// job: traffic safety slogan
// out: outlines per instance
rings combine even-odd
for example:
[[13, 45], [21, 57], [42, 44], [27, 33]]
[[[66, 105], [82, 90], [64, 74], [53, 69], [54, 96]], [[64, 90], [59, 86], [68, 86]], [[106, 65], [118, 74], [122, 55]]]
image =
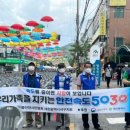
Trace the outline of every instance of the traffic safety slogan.
[[21, 87], [5, 87], [1, 88], [0, 89], [0, 107], [9, 106], [16, 106], [20, 108], [23, 112], [38, 112], [59, 113], [68, 113], [73, 114], [92, 113], [119, 113], [130, 112], [130, 88], [119, 88], [111, 89], [91, 90], [61, 90], [41, 89], [37, 89]]

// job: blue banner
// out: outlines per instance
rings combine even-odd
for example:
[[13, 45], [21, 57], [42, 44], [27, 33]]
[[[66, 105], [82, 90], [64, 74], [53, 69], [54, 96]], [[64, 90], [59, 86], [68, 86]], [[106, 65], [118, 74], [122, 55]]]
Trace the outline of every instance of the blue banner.
[[92, 73], [95, 74], [96, 78], [97, 78], [98, 84], [96, 85], [100, 86], [101, 78], [101, 61], [99, 60], [95, 60], [97, 61], [93, 64]]

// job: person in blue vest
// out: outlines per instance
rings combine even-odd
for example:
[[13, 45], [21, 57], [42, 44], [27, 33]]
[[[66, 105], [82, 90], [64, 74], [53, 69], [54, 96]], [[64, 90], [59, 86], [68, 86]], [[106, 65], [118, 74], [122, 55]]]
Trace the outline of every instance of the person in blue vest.
[[[72, 86], [72, 79], [69, 75], [65, 73], [66, 69], [66, 67], [64, 63], [59, 63], [58, 66], [58, 72], [55, 76], [53, 80], [53, 89], [58, 90], [70, 90]], [[57, 121], [57, 124], [58, 122], [56, 129], [56, 130], [60, 130], [61, 128], [65, 127], [65, 130], [70, 130], [69, 126], [70, 124], [70, 119], [68, 114], [57, 114], [57, 119], [56, 117]]]
[[[80, 74], [79, 75], [77, 79], [77, 89], [80, 90], [95, 90], [96, 88], [97, 81], [95, 75], [91, 73], [92, 65], [90, 62], [86, 62], [84, 65], [84, 69], [82, 73]], [[98, 130], [103, 130], [100, 126], [98, 122], [98, 115], [99, 114], [96, 113], [92, 114], [92, 121], [95, 129]], [[84, 130], [89, 130], [88, 115], [89, 114], [82, 114], [82, 118]]]
[[[41, 83], [42, 79], [42, 76], [40, 74], [36, 73], [36, 67], [35, 63], [31, 62], [28, 64], [28, 71], [27, 73], [23, 75], [23, 85], [24, 87], [35, 88], [42, 88], [42, 81]], [[33, 112], [27, 112], [26, 115], [26, 122], [23, 126], [23, 128], [31, 127], [33, 122], [32, 113]], [[35, 114], [35, 123], [36, 127], [40, 129], [42, 126], [41, 120], [41, 116], [39, 112], [38, 112], [36, 113]]]

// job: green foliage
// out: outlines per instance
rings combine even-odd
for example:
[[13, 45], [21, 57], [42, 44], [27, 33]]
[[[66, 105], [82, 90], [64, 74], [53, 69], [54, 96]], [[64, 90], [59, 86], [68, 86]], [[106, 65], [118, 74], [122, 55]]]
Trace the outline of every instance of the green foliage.
[[86, 43], [82, 44], [76, 44], [76, 43], [72, 45], [71, 44], [71, 49], [69, 49], [69, 53], [70, 52], [72, 58], [69, 60], [69, 63], [73, 66], [76, 62], [77, 64], [77, 55], [80, 55], [78, 56], [85, 59], [84, 63], [86, 60], [87, 62], [88, 53], [91, 46], [88, 41]]
[[52, 62], [45, 61], [41, 61], [40, 64], [40, 65], [47, 66], [53, 66]]
[[[113, 54], [109, 59], [109, 61], [111, 61], [115, 62], [115, 54]], [[118, 65], [119, 61], [119, 57], [120, 56], [116, 55], [116, 62]]]

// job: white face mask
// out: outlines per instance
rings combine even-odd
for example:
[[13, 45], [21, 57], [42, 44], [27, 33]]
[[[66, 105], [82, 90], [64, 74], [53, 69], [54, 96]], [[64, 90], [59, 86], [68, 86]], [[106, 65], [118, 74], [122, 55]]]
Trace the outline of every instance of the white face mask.
[[59, 69], [60, 74], [61, 73], [64, 73], [65, 72], [65, 68], [61, 68], [63, 69]]
[[30, 71], [34, 71], [35, 69], [35, 67], [33, 66], [29, 66], [28, 69]]
[[85, 72], [90, 74], [91, 72], [91, 68], [85, 68]]
[[128, 65], [125, 65], [125, 67], [128, 67]]

